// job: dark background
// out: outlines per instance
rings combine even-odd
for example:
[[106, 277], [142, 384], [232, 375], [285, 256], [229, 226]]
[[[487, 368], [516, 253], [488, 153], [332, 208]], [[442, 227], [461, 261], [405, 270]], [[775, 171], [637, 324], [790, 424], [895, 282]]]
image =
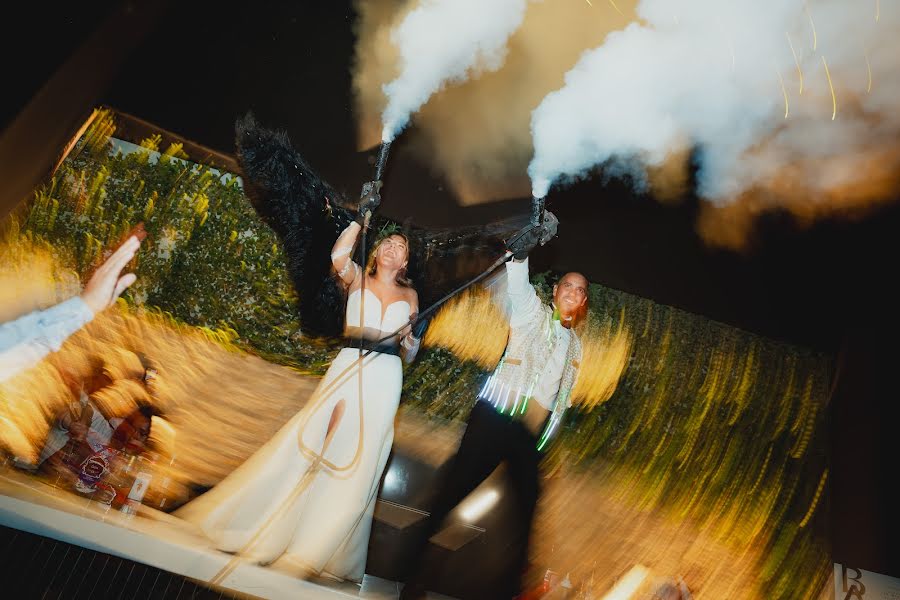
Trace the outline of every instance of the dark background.
[[[836, 357], [836, 375], [831, 407], [832, 468], [830, 472], [833, 560], [900, 577], [900, 547], [896, 497], [888, 494], [897, 465], [898, 343], [897, 241], [900, 230], [900, 203], [894, 202], [852, 221], [838, 215], [801, 229], [788, 214], [774, 212], [761, 217], [750, 249], [742, 254], [707, 247], [694, 230], [699, 201], [691, 196], [667, 207], [631, 192], [626, 182], [592, 180], [552, 192], [547, 202], [560, 219], [560, 238], [534, 254], [537, 269], [581, 270], [593, 281], [777, 339], [816, 348]], [[78, 102], [82, 120], [94, 105], [105, 104], [216, 150], [233, 153], [233, 121], [249, 109], [264, 123], [288, 131], [295, 145], [332, 184], [352, 196], [371, 175], [371, 152], [356, 153], [351, 77], [355, 14], [350, 0], [321, 2], [177, 3], [159, 0], [136, 3], [107, 0], [90, 4], [22, 4], [23, 18], [6, 21], [9, 33], [0, 39], [4, 83], [0, 108], [1, 152], [14, 125], [48, 133], [45, 145], [58, 154], [57, 140], [71, 137], [73, 119], [55, 125], [52, 103]], [[479, 223], [526, 212], [529, 199], [520, 198], [469, 208], [459, 207], [449, 188], [404, 146], [402, 135], [391, 154], [382, 209], [387, 216], [437, 226]], [[18, 152], [20, 160], [40, 161], [41, 156]], [[95, 69], [111, 73], [101, 81], [91, 76]], [[90, 61], [72, 61], [78, 53], [89, 53]], [[96, 33], [110, 42], [97, 50]], [[85, 49], [93, 34], [94, 48]]]

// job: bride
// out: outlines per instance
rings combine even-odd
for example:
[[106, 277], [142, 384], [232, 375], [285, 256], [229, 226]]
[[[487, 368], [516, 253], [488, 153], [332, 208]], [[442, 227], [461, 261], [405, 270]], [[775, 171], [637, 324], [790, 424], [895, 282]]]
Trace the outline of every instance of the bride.
[[[304, 576], [323, 576], [360, 582], [364, 573], [370, 529], [378, 487], [393, 440], [393, 424], [400, 397], [402, 381], [401, 353], [406, 363], [414, 360], [422, 333], [403, 326], [418, 314], [418, 297], [405, 275], [409, 256], [408, 238], [398, 232], [383, 238], [374, 247], [364, 270], [350, 258], [366, 217], [378, 203], [377, 193], [361, 203], [359, 217], [342, 232], [331, 253], [333, 267], [348, 292], [345, 320], [346, 347], [340, 351], [307, 405], [254, 455], [211, 490], [178, 510], [175, 515], [198, 525], [220, 550], [236, 554], [236, 558], [212, 580], [219, 582], [237, 565], [237, 557]], [[401, 333], [380, 341], [399, 328]]]

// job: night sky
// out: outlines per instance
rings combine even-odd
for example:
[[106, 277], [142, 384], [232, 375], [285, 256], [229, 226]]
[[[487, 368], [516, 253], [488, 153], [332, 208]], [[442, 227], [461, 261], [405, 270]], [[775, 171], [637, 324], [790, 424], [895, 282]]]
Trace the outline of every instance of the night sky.
[[[595, 179], [566, 188], [554, 188], [547, 201], [560, 220], [560, 238], [534, 254], [535, 269], [582, 270], [591, 280], [775, 338], [834, 352], [849, 328], [881, 329], [895, 322], [899, 296], [892, 291], [900, 210], [898, 202], [853, 222], [834, 217], [801, 229], [788, 214], [767, 214], [760, 220], [752, 247], [743, 254], [707, 247], [694, 230], [699, 201], [690, 197], [667, 207], [632, 192], [626, 182]], [[131, 54], [103, 98], [103, 102], [196, 142], [232, 154], [234, 118], [251, 109], [266, 125], [287, 130], [295, 145], [332, 184], [352, 197], [371, 173], [370, 154], [356, 152], [351, 75], [354, 47], [354, 9], [348, 0], [320, 2], [247, 3], [241, 12], [226, 4], [204, 2], [170, 3], [154, 32]], [[467, 208], [459, 207], [449, 187], [404, 146], [402, 135], [394, 147], [388, 169], [382, 209], [387, 216], [437, 226], [485, 222], [527, 211], [527, 197]], [[90, 14], [67, 7], [47, 16], [34, 6], [15, 39], [3, 41], [7, 58], [26, 45], [35, 51], [30, 63], [12, 61], [3, 113], [4, 125], [115, 2], [98, 2]]]

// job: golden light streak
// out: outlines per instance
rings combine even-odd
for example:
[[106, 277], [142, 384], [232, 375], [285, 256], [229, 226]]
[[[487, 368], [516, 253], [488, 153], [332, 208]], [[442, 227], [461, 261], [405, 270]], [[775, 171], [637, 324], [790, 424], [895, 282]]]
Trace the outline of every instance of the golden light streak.
[[582, 357], [577, 379], [571, 395], [571, 401], [583, 410], [588, 410], [611, 398], [625, 372], [631, 352], [632, 338], [628, 329], [622, 326], [612, 332], [608, 327], [601, 327], [589, 322], [578, 332], [582, 343]]
[[609, 1], [612, 6], [620, 15], [625, 16], [623, 12], [622, 12], [616, 4], [614, 0], [609, 0]]
[[[467, 292], [459, 295], [442, 308], [431, 321], [423, 341], [426, 347], [439, 346], [450, 350], [463, 360], [472, 360], [484, 369], [493, 369], [499, 361], [505, 348], [509, 332], [508, 323], [499, 308], [492, 302], [490, 293], [482, 288], [471, 288]], [[480, 335], [472, 335], [472, 331], [478, 331]]]
[[762, 467], [758, 470], [758, 475], [749, 491], [745, 494], [751, 498], [758, 487], [763, 480], [770, 461], [772, 456], [773, 446], [769, 444], [765, 459], [764, 459]]
[[803, 87], [803, 76], [802, 71], [798, 57], [796, 53], [789, 35], [786, 31], [785, 34], [788, 41], [792, 54], [794, 58], [798, 73], [799, 76], [800, 86], [799, 94], [802, 95]]
[[586, 0], [586, 1], [591, 7], [593, 6], [590, 0]]
[[603, 597], [603, 600], [627, 600], [632, 598], [640, 586], [649, 575], [649, 570], [641, 565], [635, 565], [628, 573], [619, 580], [611, 591]]
[[36, 459], [37, 453], [28, 435], [12, 420], [0, 414], [0, 449], [4, 449], [9, 451], [15, 456], [24, 457], [30, 460]]
[[776, 71], [781, 87], [783, 95], [785, 106], [784, 118], [787, 119], [789, 114], [789, 102], [787, 92], [784, 83], [783, 79], [780, 73]]
[[878, 22], [880, 17], [880, 1], [876, 0], [875, 5], [876, 3], [876, 6], [875, 21]]
[[804, 6], [804, 9], [808, 17], [809, 21], [811, 25], [813, 36], [813, 50], [817, 50], [817, 34], [815, 25], [813, 19], [809, 10], [808, 11], [808, 6]]
[[826, 468], [823, 472], [812, 502], [806, 514], [799, 525], [800, 528], [804, 528], [814, 513], [824, 488], [828, 475], [828, 469]]
[[822, 56], [822, 59], [829, 85], [832, 97], [833, 105], [833, 111], [832, 120], [835, 120], [836, 116], [836, 98], [834, 89], [832, 81], [828, 67], [827, 62], [824, 56]]
[[791, 428], [791, 432], [797, 436], [795, 442], [794, 447], [789, 451], [789, 455], [793, 458], [799, 458], [805, 454], [815, 426], [818, 405], [813, 398], [813, 379], [808, 377], [800, 400], [801, 406], [800, 414]]
[[867, 94], [870, 93], [872, 86], [872, 74], [870, 62], [868, 57], [867, 50], [864, 54], [867, 68], [867, 91], [866, 89]]

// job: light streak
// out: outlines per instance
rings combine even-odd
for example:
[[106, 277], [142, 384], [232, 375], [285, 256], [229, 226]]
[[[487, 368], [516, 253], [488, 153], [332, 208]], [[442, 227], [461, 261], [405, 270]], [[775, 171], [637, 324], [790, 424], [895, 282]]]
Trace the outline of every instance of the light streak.
[[591, 7], [593, 6], [590, 0], [586, 0], [586, 1]]
[[807, 14], [809, 21], [811, 25], [813, 36], [813, 50], [817, 50], [817, 34], [815, 25], [813, 19], [809, 10], [808, 11], [808, 6], [804, 6], [804, 9]]
[[[450, 350], [460, 358], [478, 363], [481, 368], [493, 370], [497, 365], [505, 349], [509, 330], [507, 320], [496, 304], [492, 301], [490, 292], [482, 288], [471, 288], [467, 292], [458, 296], [452, 300], [436, 314], [427, 330], [423, 344], [427, 347], [439, 346]], [[471, 335], [471, 331], [478, 331], [480, 335]]]
[[833, 111], [832, 120], [835, 120], [836, 116], [836, 98], [834, 89], [832, 81], [826, 60], [824, 56], [822, 56], [822, 59], [829, 85], [832, 97], [833, 105]]
[[603, 598], [603, 600], [630, 600], [649, 574], [649, 570], [641, 565], [636, 565], [629, 570]]
[[867, 52], [864, 52], [865, 59], [867, 68], [867, 88], [866, 93], [870, 93], [872, 86], [872, 74], [871, 67]]
[[776, 70], [783, 94], [785, 106], [784, 118], [787, 119], [789, 114], [789, 102], [783, 79], [780, 73]]
[[490, 510], [496, 503], [500, 496], [499, 492], [495, 489], [490, 489], [478, 495], [469, 501], [460, 511], [460, 516], [468, 522], [472, 522], [476, 521]]
[[397, 469], [393, 468], [389, 468], [385, 477], [383, 486], [386, 491], [395, 491], [400, 483], [402, 483], [402, 479], [396, 473]]
[[620, 15], [625, 16], [623, 12], [622, 12], [616, 4], [614, 0], [609, 0], [609, 1], [612, 6]]
[[876, 8], [875, 18], [876, 24], [879, 20], [880, 16], [880, 0], [876, 0], [875, 2]]
[[803, 76], [802, 71], [799, 60], [796, 53], [791, 40], [788, 33], [785, 32], [792, 54], [794, 58], [798, 73], [799, 74], [800, 86], [799, 94], [802, 95], [803, 87]]
[[812, 502], [806, 514], [799, 525], [800, 528], [804, 528], [814, 514], [828, 477], [828, 470], [826, 467], [821, 477]]

